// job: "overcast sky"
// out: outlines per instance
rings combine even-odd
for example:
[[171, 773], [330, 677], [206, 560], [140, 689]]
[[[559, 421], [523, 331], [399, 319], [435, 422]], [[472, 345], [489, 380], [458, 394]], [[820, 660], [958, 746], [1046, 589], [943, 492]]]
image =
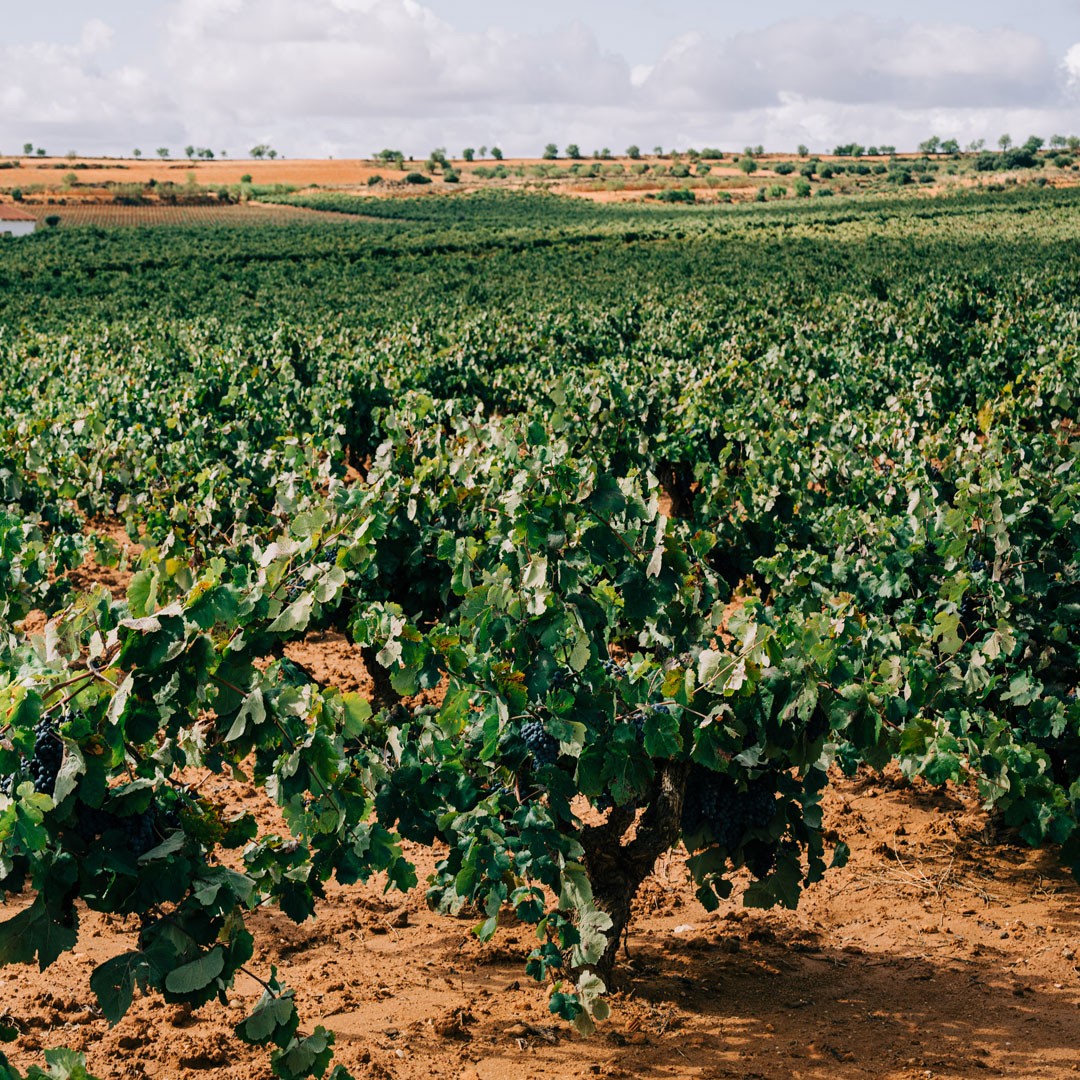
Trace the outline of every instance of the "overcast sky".
[[11, 153], [28, 141], [53, 153], [126, 153], [166, 146], [176, 155], [189, 143], [242, 157], [253, 144], [267, 142], [287, 156], [366, 156], [385, 146], [424, 156], [434, 147], [501, 146], [507, 154], [537, 154], [547, 142], [580, 144], [582, 150], [698, 146], [831, 149], [837, 142], [888, 143], [910, 149], [931, 134], [960, 141], [1080, 133], [1080, 0], [910, 0], [887, 7], [858, 0], [775, 0], [761, 5], [700, 0], [423, 0], [55, 0], [48, 4], [10, 3], [0, 26], [0, 152]]

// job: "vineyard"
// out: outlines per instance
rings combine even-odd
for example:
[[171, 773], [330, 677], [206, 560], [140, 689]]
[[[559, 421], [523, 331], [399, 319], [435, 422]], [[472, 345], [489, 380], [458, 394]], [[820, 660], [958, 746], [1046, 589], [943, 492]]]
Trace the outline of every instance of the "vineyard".
[[[20, 973], [90, 955], [91, 1022], [120, 1032], [144, 999], [228, 1018], [229, 1046], [183, 1067], [282, 1077], [394, 1075], [393, 1067], [341, 1046], [342, 1029], [267, 957], [260, 932], [299, 942], [362, 890], [412, 895], [472, 937], [462, 950], [515, 950], [514, 984], [535, 982], [545, 1009], [521, 1035], [602, 1039], [611, 1010], [631, 1008], [623, 943], [676, 848], [704, 920], [812, 902], [860, 843], [834, 796], [869, 776], [891, 776], [899, 792], [966, 794], [1002, 843], [1045, 849], [1043, 865], [1080, 873], [1080, 602], [1080, 194], [1049, 189], [922, 199], [738, 208], [594, 205], [536, 193], [376, 201], [332, 194], [283, 197], [266, 232], [242, 222], [48, 230], [0, 250], [0, 895], [3, 1078], [105, 1074], [68, 1027], [33, 1036], [20, 1012]], [[107, 925], [127, 943], [103, 953], [84, 932]], [[463, 1008], [446, 1030], [455, 1039], [477, 1018]], [[260, 987], [237, 1011], [237, 986]]]
[[[289, 224], [311, 220], [311, 214], [303, 209], [252, 203], [217, 205], [174, 205], [127, 206], [108, 203], [83, 202], [67, 204], [37, 204], [32, 209], [39, 222], [55, 217], [58, 227], [131, 227], [243, 225], [257, 226]], [[319, 215], [321, 221], [350, 219], [329, 213]]]

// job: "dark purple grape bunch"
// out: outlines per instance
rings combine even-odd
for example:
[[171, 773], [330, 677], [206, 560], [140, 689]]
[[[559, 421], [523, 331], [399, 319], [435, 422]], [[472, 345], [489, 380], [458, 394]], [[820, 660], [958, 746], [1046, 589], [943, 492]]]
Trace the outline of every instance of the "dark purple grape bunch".
[[776, 806], [776, 791], [766, 776], [751, 780], [743, 791], [735, 778], [695, 764], [691, 766], [686, 785], [681, 822], [684, 835], [695, 836], [707, 830], [716, 844], [730, 854], [741, 847], [748, 832], [766, 827], [771, 822]]
[[541, 721], [537, 719], [530, 719], [521, 727], [521, 736], [527, 747], [536, 767], [540, 767], [555, 764], [559, 755], [559, 742], [546, 731]]
[[34, 750], [28, 765], [29, 777], [34, 783], [35, 791], [51, 796], [55, 789], [55, 784], [63, 759], [63, 744], [55, 726], [48, 718], [42, 718], [34, 728], [35, 741]]
[[608, 659], [603, 662], [603, 669], [606, 675], [614, 679], [619, 680], [625, 678], [627, 673], [624, 665], [612, 659]]

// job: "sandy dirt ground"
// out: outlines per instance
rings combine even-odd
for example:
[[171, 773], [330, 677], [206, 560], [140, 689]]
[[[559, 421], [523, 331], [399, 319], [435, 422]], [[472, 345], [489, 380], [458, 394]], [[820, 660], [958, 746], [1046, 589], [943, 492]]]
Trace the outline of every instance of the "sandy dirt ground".
[[[1080, 889], [1049, 851], [1031, 851], [1000, 830], [970, 789], [930, 787], [868, 772], [851, 779], [838, 778], [827, 797], [825, 827], [851, 844], [852, 860], [808, 890], [798, 911], [749, 911], [734, 899], [709, 915], [695, 901], [681, 851], [665, 857], [640, 892], [609, 1020], [591, 1039], [580, 1038], [550, 1016], [547, 988], [525, 977], [522, 959], [534, 943], [531, 931], [508, 920], [490, 944], [480, 944], [470, 932], [475, 919], [441, 917], [426, 909], [423, 884], [407, 895], [383, 892], [382, 881], [346, 889], [332, 885], [316, 919], [297, 926], [275, 910], [250, 916], [257, 951], [250, 970], [266, 976], [272, 964], [294, 989], [305, 1026], [321, 1023], [337, 1034], [336, 1060], [369, 1080], [534, 1080], [564, 1077], [772, 1080], [877, 1077], [904, 1080], [995, 1076], [1064, 1078], [1080, 1072]], [[114, 1030], [99, 1014], [88, 984], [93, 966], [135, 943], [136, 921], [83, 912], [79, 946], [44, 973], [19, 965], [0, 969], [0, 1013], [22, 1033], [8, 1051], [16, 1065], [28, 1066], [45, 1046], [66, 1045], [86, 1051], [92, 1071], [108, 1080], [270, 1080], [266, 1053], [242, 1045], [231, 1032], [261, 994], [255, 981], [242, 977], [228, 1009], [215, 1004], [194, 1011], [142, 997]], [[326, 631], [290, 647], [289, 653], [321, 679], [361, 691], [370, 686], [355, 644]], [[252, 810], [265, 830], [275, 828], [275, 813], [262, 792], [218, 777], [206, 777], [201, 791], [230, 811]], [[89, 565], [79, 573], [82, 586], [96, 580], [121, 595], [128, 573]], [[439, 853], [410, 847], [422, 884]], [[96, 530], [130, 546], [120, 529], [100, 522]], [[14, 897], [8, 915], [27, 902]]]

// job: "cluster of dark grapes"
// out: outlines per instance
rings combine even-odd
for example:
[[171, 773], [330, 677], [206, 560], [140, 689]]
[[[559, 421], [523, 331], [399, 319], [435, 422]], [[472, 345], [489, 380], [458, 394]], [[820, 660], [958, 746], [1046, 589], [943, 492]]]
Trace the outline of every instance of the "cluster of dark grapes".
[[551, 677], [550, 684], [553, 689], [561, 689], [566, 687], [570, 681], [570, 673], [567, 669], [560, 667], [555, 670]]
[[36, 792], [52, 795], [63, 758], [63, 745], [52, 723], [43, 717], [34, 728], [35, 742], [33, 755], [29, 763], [29, 773]]
[[521, 726], [521, 735], [536, 765], [541, 766], [554, 764], [557, 760], [559, 755], [559, 742], [545, 730], [541, 720], [531, 719]]
[[20, 770], [13, 774], [0, 777], [0, 794], [11, 796], [19, 784], [28, 778], [32, 781], [36, 792], [52, 795], [63, 758], [63, 745], [54, 724], [43, 717], [34, 728], [35, 742], [33, 753], [25, 768], [25, 772]]
[[608, 659], [603, 662], [603, 671], [610, 677], [617, 679], [623, 679], [626, 675], [626, 670], [623, 665], [611, 659]]
[[707, 829], [717, 844], [729, 852], [739, 850], [747, 831], [768, 826], [775, 810], [775, 789], [765, 777], [750, 781], [746, 790], [741, 790], [736, 780], [729, 776], [696, 764], [691, 766], [686, 785], [681, 823], [684, 835], [695, 835]]
[[644, 709], [637, 710], [630, 718], [629, 723], [634, 729], [639, 743], [644, 743], [645, 726], [649, 709], [656, 714], [667, 716], [671, 715], [671, 707], [663, 703], [649, 705]]
[[82, 807], [75, 826], [78, 837], [89, 844], [106, 832], [114, 830], [121, 832], [124, 847], [140, 858], [159, 844], [158, 823], [174, 827], [179, 823], [174, 815], [167, 815], [159, 821], [160, 814], [153, 804], [141, 813], [122, 816], [98, 808]]

